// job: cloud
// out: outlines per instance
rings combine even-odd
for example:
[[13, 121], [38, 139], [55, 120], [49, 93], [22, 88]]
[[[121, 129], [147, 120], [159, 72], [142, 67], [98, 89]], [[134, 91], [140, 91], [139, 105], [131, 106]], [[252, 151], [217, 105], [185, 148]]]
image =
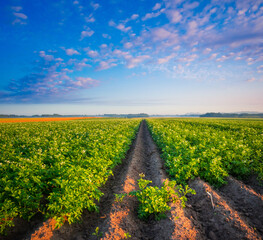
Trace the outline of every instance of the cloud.
[[155, 12], [149, 13], [147, 13], [142, 19], [142, 21], [145, 21], [149, 19], [159, 17], [157, 16], [161, 15], [162, 12], [161, 11], [154, 13]]
[[121, 23], [117, 25], [116, 28], [124, 32], [128, 32], [131, 28], [132, 27], [125, 27], [125, 25]]
[[168, 62], [169, 61], [176, 56], [174, 53], [170, 55], [163, 58], [159, 58], [158, 60], [158, 64], [162, 64]]
[[191, 62], [197, 59], [198, 57], [198, 55], [196, 54], [193, 54], [189, 55], [185, 57], [179, 59], [179, 61], [184, 62], [190, 63]]
[[192, 36], [196, 34], [198, 25], [196, 21], [192, 20], [194, 21], [190, 21], [188, 24], [188, 31], [187, 32], [188, 36]]
[[85, 21], [88, 23], [92, 23], [96, 21], [92, 14], [91, 14], [87, 17], [85, 17]]
[[257, 72], [259, 73], [263, 73], [263, 65], [261, 65], [257, 67]]
[[20, 6], [13, 6], [10, 8], [16, 12], [18, 12], [22, 10], [23, 8]]
[[118, 24], [118, 25], [112, 20], [110, 20], [108, 24], [110, 25], [108, 26], [114, 27], [119, 30], [125, 32], [129, 32], [127, 31], [131, 30], [131, 27], [124, 27], [126, 26], [122, 23]]
[[106, 61], [102, 61], [98, 64], [100, 65], [95, 69], [98, 71], [105, 70], [115, 66], [117, 66], [117, 64], [113, 62], [116, 60], [112, 59], [110, 59]]
[[107, 39], [111, 39], [111, 36], [108, 34], [104, 34], [106, 33], [102, 34], [102, 37]]
[[125, 57], [125, 58], [127, 62], [126, 67], [129, 68], [133, 68], [137, 66], [139, 64], [150, 58], [150, 56], [148, 55], [143, 55], [135, 57], [133, 57], [129, 55]]
[[257, 79], [254, 77], [250, 77], [252, 78], [247, 79], [247, 82], [253, 82]]
[[129, 53], [127, 52], [122, 51], [118, 49], [115, 49], [113, 52], [113, 54], [119, 57], [125, 57], [129, 55]]
[[69, 49], [61, 48], [64, 49], [67, 55], [69, 56], [76, 55], [80, 55], [80, 53], [76, 50], [72, 48]]
[[151, 36], [154, 42], [155, 41], [161, 42], [162, 46], [171, 46], [178, 43], [179, 40], [177, 32], [172, 32], [171, 30], [160, 27], [161, 28], [155, 28], [151, 30]]
[[89, 28], [87, 28], [87, 29], [81, 32], [81, 36], [80, 40], [82, 40], [86, 37], [91, 37], [94, 33], [94, 31]]
[[84, 68], [87, 67], [91, 67], [91, 65], [86, 63], [85, 64], [85, 60], [77, 63], [75, 63], [75, 69], [79, 71], [80, 71]]
[[21, 13], [15, 12], [13, 14], [17, 17], [25, 20], [26, 19], [28, 18], [25, 14]]
[[[21, 78], [17, 79], [13, 79], [0, 95], [1, 102], [12, 103], [44, 103], [48, 102], [50, 103], [65, 102], [65, 100], [70, 101], [73, 93], [77, 93], [81, 90], [90, 88], [98, 85], [99, 81], [93, 79], [86, 76], [79, 76], [75, 78], [69, 76], [68, 74], [72, 73], [74, 71], [62, 67], [65, 65], [57, 62], [46, 61], [44, 62], [38, 61], [34, 67], [33, 71]], [[46, 58], [46, 55], [44, 51], [40, 51], [41, 58]], [[85, 62], [81, 62], [80, 64]]]
[[79, 3], [80, 2], [76, 0], [72, 3], [75, 5], [78, 5]]
[[167, 11], [167, 15], [171, 23], [177, 23], [181, 21], [182, 17], [182, 16], [179, 11], [175, 10], [169, 10], [171, 11]]
[[127, 49], [129, 49], [133, 47], [133, 44], [130, 42], [126, 42], [125, 44], [124, 42], [124, 47]]
[[19, 12], [23, 9], [22, 8], [21, 6], [14, 6], [10, 8], [13, 10], [13, 14], [16, 18], [15, 19], [12, 23], [13, 25], [16, 24], [22, 24], [20, 25], [26, 24], [26, 21], [24, 21], [28, 19], [27, 15], [24, 15], [26, 14]]
[[183, 9], [186, 10], [191, 10], [199, 6], [199, 2], [195, 2], [191, 3], [186, 3], [183, 5]]
[[133, 14], [130, 19], [133, 20], [137, 19], [139, 16], [138, 14]]
[[208, 54], [213, 50], [210, 48], [206, 48], [203, 52], [203, 54]]
[[156, 3], [154, 7], [152, 9], [153, 11], [157, 10], [161, 8], [161, 4], [160, 3]]
[[96, 10], [101, 6], [97, 3], [91, 2], [90, 4], [94, 10]]
[[46, 51], [40, 51], [39, 54], [39, 56], [45, 60], [46, 61], [53, 61], [54, 60], [54, 56], [52, 55], [48, 55], [44, 52]]
[[89, 50], [87, 53], [89, 57], [94, 58], [98, 57], [99, 56], [98, 52], [93, 50]]
[[116, 26], [116, 23], [112, 20], [110, 20], [108, 24], [108, 25], [112, 27]]
[[74, 85], [78, 87], [85, 88], [85, 89], [96, 86], [98, 85], [99, 81], [93, 79], [88, 77], [76, 77], [76, 80], [78, 81], [72, 81], [72, 85]]

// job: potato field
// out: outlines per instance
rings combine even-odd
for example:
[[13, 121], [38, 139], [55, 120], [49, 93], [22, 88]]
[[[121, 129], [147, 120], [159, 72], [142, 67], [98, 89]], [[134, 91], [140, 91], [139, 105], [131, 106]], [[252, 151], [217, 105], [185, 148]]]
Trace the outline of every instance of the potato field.
[[0, 239], [6, 240], [13, 239], [76, 239], [80, 240], [89, 239], [262, 239], [263, 233], [263, 120], [236, 119], [164, 118], [160, 119], [150, 118], [146, 120], [138, 119], [94, 119], [90, 118], [63, 121], [21, 122], [17, 121], [0, 123]]

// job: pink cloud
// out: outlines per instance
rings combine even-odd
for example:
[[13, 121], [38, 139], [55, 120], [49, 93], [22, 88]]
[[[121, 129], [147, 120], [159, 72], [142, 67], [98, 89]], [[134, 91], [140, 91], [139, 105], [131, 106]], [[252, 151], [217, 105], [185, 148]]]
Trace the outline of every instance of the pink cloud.
[[86, 37], [91, 37], [94, 33], [94, 31], [88, 28], [88, 29], [81, 32], [81, 40], [82, 40]]
[[102, 61], [100, 62], [98, 67], [95, 69], [99, 71], [101, 70], [105, 70], [108, 69], [117, 65], [117, 64], [114, 63], [115, 60], [111, 59], [107, 61]]
[[12, 6], [11, 9], [17, 12], [21, 11], [22, 9], [22, 7], [20, 6]]
[[163, 58], [159, 58], [158, 60], [158, 64], [162, 64], [168, 62], [169, 61], [177, 55], [174, 54], [172, 54]]
[[152, 18], [158, 17], [161, 13], [160, 10], [159, 12], [153, 13], [154, 12], [150, 13], [147, 13], [142, 19], [142, 21], [145, 21]]
[[71, 56], [74, 55], [79, 55], [80, 53], [72, 48], [68, 49], [65, 49], [67, 55]]
[[141, 63], [150, 58], [150, 56], [148, 55], [143, 55], [135, 57], [133, 57], [130, 55], [126, 56], [125, 58], [127, 61], [126, 67], [128, 68], [132, 68], [136, 67], [139, 63]]
[[154, 41], [162, 41], [162, 45], [165, 46], [171, 46], [178, 43], [179, 39], [178, 38], [178, 34], [176, 32], [172, 32], [169, 30], [164, 29], [166, 28], [154, 28], [156, 29], [152, 29], [152, 37]]
[[179, 11], [173, 10], [169, 10], [171, 11], [167, 11], [167, 15], [170, 20], [171, 23], [176, 23], [180, 22], [180, 21], [182, 18], [182, 16]]
[[152, 10], [154, 11], [160, 9], [161, 8], [161, 4], [160, 3], [156, 3]]
[[198, 25], [196, 21], [190, 21], [188, 24], [188, 31], [187, 32], [188, 36], [192, 36], [196, 34]]
[[88, 88], [93, 87], [98, 85], [99, 81], [93, 79], [88, 77], [76, 77], [76, 79], [77, 81], [72, 82], [75, 86], [83, 88]]
[[203, 52], [203, 54], [208, 54], [213, 50], [210, 48], [206, 48]]
[[98, 57], [98, 55], [99, 55], [97, 51], [90, 50], [87, 52], [88, 56], [90, 56], [92, 58]]
[[138, 14], [133, 14], [130, 19], [133, 20], [137, 19], [139, 16]]
[[19, 18], [24, 19], [24, 20], [28, 18], [25, 14], [16, 12], [15, 12], [12, 14]]
[[39, 56], [45, 60], [46, 61], [53, 61], [54, 60], [54, 56], [52, 55], [48, 55], [44, 52], [46, 51], [40, 51], [39, 54]]
[[132, 28], [130, 27], [125, 27], [125, 25], [121, 23], [117, 25], [116, 28], [124, 32], [126, 32], [130, 30]]
[[88, 17], [85, 17], [85, 21], [89, 23], [91, 23], [95, 22], [95, 19], [92, 15], [91, 13]]
[[92, 9], [96, 10], [101, 6], [97, 3], [91, 2], [90, 5], [94, 8]]
[[128, 49], [132, 47], [134, 45], [130, 42], [126, 42], [124, 45], [124, 47]]

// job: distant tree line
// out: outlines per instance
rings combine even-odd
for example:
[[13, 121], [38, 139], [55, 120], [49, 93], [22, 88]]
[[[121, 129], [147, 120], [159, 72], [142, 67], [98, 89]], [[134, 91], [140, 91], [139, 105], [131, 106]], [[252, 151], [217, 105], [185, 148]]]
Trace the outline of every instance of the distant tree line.
[[149, 116], [148, 114], [144, 113], [140, 113], [138, 114], [105, 114], [102, 116], [106, 117], [121, 118], [148, 118]]
[[202, 117], [213, 117], [222, 118], [220, 117], [225, 118], [263, 118], [263, 113], [219, 113], [209, 112], [211, 113], [207, 113], [199, 116]]

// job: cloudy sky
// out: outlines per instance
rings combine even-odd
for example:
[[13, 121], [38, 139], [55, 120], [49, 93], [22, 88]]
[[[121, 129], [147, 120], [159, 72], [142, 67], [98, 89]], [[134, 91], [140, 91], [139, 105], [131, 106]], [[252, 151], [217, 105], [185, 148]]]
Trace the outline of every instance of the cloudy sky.
[[145, 112], [151, 114], [178, 114], [190, 112], [200, 112], [263, 111], [263, 0], [166, 0], [162, 1], [148, 0], [125, 1], [121, 0], [40, 0], [36, 1], [16, 0], [0, 1], [0, 113], [11, 114], [40, 114], [44, 113], [77, 114], [130, 113]]

